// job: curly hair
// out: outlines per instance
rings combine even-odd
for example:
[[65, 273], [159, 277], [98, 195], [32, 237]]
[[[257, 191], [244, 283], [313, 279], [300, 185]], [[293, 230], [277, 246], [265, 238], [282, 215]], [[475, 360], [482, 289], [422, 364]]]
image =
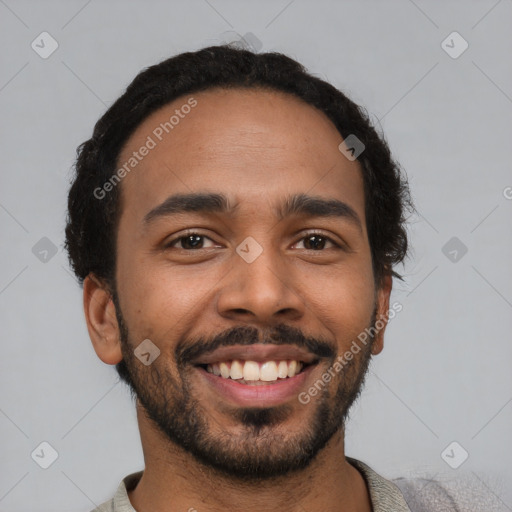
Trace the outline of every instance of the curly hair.
[[100, 200], [93, 193], [114, 175], [120, 152], [137, 127], [153, 112], [183, 95], [215, 88], [234, 89], [246, 88], [272, 90], [290, 94], [323, 112], [333, 123], [344, 139], [350, 134], [355, 135], [366, 147], [357, 159], [361, 166], [364, 186], [365, 213], [375, 281], [378, 285], [386, 274], [403, 279], [392, 267], [403, 261], [407, 254], [408, 241], [405, 223], [408, 211], [413, 209], [406, 176], [392, 157], [387, 143], [374, 129], [365, 110], [332, 85], [308, 73], [302, 65], [284, 54], [272, 52], [258, 54], [228, 45], [220, 45], [180, 54], [149, 67], [138, 74], [125, 91], [96, 123], [92, 137], [78, 147], [74, 176], [69, 193], [65, 244], [73, 270], [81, 284], [88, 274], [92, 273], [114, 288], [115, 278], [117, 228], [121, 210], [120, 187], [115, 187]]

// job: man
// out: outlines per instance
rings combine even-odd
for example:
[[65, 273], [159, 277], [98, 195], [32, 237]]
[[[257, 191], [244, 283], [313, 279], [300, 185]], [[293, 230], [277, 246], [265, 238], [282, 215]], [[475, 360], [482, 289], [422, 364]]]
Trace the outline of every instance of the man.
[[[145, 470], [125, 477], [114, 498], [95, 511], [303, 511], [409, 511], [417, 488], [408, 481], [389, 482], [362, 462], [344, 455], [344, 428], [349, 409], [359, 395], [372, 356], [382, 352], [393, 277], [400, 277], [392, 268], [407, 255], [406, 214], [412, 208], [405, 177], [360, 108], [329, 84], [308, 74], [296, 61], [277, 53], [256, 54], [224, 45], [177, 56], [143, 71], [97, 123], [92, 137], [79, 148], [75, 179], [70, 191], [66, 244], [73, 268], [83, 286], [85, 317], [97, 357], [115, 367], [135, 397], [145, 463]], [[431, 482], [439, 510], [450, 510], [450, 499]]]

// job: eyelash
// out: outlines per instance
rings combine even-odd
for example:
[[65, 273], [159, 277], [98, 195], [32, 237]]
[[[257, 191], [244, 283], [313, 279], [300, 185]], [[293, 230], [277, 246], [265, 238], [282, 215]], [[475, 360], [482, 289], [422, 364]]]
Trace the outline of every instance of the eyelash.
[[[180, 241], [189, 237], [195, 235], [214, 241], [206, 235], [196, 231], [191, 231], [174, 239], [165, 244], [165, 248], [168, 249], [173, 248], [173, 245]], [[311, 236], [318, 236], [328, 241], [333, 244], [334, 248], [338, 248], [341, 249], [342, 247], [339, 243], [335, 242], [332, 238], [320, 232], [314, 231], [310, 231], [303, 235], [299, 240], [301, 241]], [[205, 248], [194, 249], [190, 249], [178, 248], [180, 250], [191, 252], [198, 251]], [[304, 249], [309, 251], [320, 252], [326, 250], [325, 248], [320, 250], [308, 249]]]

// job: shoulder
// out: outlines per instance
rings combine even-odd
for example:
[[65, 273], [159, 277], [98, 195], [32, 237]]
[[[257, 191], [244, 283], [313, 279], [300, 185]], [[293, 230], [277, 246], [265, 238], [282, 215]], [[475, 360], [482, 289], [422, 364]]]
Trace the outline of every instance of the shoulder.
[[114, 499], [112, 499], [108, 501], [98, 506], [98, 507], [91, 511], [92, 512], [114, 512]]
[[441, 512], [498, 512], [502, 510], [503, 504], [499, 498], [498, 489], [494, 486], [484, 483], [483, 480], [474, 475], [465, 474], [458, 477], [418, 478], [398, 478], [391, 480], [400, 490], [412, 512], [428, 512], [432, 511]]
[[132, 473], [123, 478], [118, 487], [114, 497], [110, 500], [103, 503], [90, 512], [136, 512], [131, 505], [128, 495], [128, 491], [134, 489], [139, 481], [144, 471], [137, 471], [139, 472]]
[[447, 512], [459, 512], [454, 497], [446, 490], [442, 484], [433, 480], [422, 478], [406, 479], [408, 478], [398, 478], [391, 481], [399, 488], [412, 512], [428, 512], [432, 511]]
[[346, 457], [348, 461], [362, 473], [368, 485], [374, 508], [377, 512], [389, 510], [388, 503], [391, 498], [395, 510], [415, 512], [503, 512], [504, 501], [499, 497], [504, 493], [505, 488], [502, 481], [489, 475], [479, 476], [475, 472], [467, 473], [457, 473], [457, 476], [437, 473], [433, 476], [419, 475], [390, 479], [386, 479], [360, 460]]

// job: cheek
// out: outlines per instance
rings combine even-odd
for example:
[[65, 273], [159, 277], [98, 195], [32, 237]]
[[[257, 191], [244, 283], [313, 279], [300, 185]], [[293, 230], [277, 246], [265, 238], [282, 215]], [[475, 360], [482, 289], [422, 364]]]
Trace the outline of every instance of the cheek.
[[157, 262], [147, 257], [139, 256], [120, 258], [117, 271], [118, 291], [124, 316], [133, 336], [142, 339], [147, 338], [162, 341], [175, 339], [190, 326], [191, 319], [196, 321], [205, 310], [205, 304], [215, 284], [222, 276], [213, 268], [202, 271], [192, 265], [185, 271], [173, 267], [164, 261]]
[[[313, 305], [312, 309], [324, 327], [334, 334], [341, 348], [347, 346], [369, 325], [375, 306], [375, 291], [372, 272], [357, 272], [353, 269], [348, 268], [336, 272], [328, 271], [325, 276], [317, 275], [312, 276], [305, 282], [304, 297], [308, 297]], [[313, 294], [310, 290], [316, 290]]]

